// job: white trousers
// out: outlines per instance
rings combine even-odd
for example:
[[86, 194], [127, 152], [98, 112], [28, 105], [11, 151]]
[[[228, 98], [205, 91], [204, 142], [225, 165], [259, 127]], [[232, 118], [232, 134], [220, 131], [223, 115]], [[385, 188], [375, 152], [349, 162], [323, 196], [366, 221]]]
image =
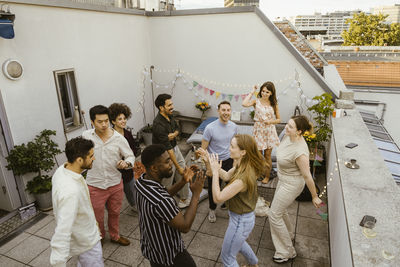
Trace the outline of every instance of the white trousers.
[[104, 263], [102, 249], [101, 243], [102, 242], [98, 241], [93, 248], [83, 253], [78, 256], [78, 260], [77, 267], [104, 267]]
[[294, 235], [294, 230], [290, 221], [287, 209], [302, 191], [305, 184], [304, 178], [301, 176], [286, 176], [279, 174], [279, 179], [278, 183], [268, 216], [272, 239], [276, 251], [274, 257], [279, 258], [291, 258], [295, 256], [296, 252], [292, 242]]
[[[176, 184], [178, 182], [183, 178], [176, 170], [176, 168], [174, 164], [173, 165], [173, 173], [171, 177], [163, 179], [162, 180], [161, 184], [168, 188], [172, 185], [175, 180]], [[180, 167], [185, 168], [186, 164], [185, 163], [185, 159], [182, 154], [177, 144], [173, 149], [175, 154], [176, 159]], [[183, 186], [183, 187], [178, 193], [181, 199], [187, 199], [189, 195], [189, 183], [188, 183]]]

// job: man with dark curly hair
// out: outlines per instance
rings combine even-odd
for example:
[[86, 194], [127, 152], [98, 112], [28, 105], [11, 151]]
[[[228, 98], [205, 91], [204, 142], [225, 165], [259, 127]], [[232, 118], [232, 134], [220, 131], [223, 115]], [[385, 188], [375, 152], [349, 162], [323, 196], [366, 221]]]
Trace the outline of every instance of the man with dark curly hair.
[[[130, 131], [126, 129], [127, 124], [127, 120], [131, 117], [132, 114], [130, 108], [126, 104], [120, 103], [114, 103], [109, 106], [110, 116], [110, 120], [112, 124], [114, 129], [120, 134], [126, 138], [130, 147], [136, 156], [137, 152], [135, 146], [135, 141]], [[124, 192], [129, 204], [132, 208], [136, 210], [135, 206], [134, 195], [133, 197], [134, 185], [135, 182], [133, 169], [123, 169], [119, 171], [123, 174], [122, 175]]]

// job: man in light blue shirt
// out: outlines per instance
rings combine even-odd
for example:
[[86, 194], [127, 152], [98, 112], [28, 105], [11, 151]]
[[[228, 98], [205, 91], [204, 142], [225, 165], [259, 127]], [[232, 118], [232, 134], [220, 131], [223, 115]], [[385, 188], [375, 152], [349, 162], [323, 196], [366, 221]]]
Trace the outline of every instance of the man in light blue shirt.
[[[218, 106], [219, 119], [207, 125], [203, 134], [202, 145], [200, 146], [204, 149], [207, 149], [209, 153], [218, 154], [218, 158], [222, 161], [222, 168], [226, 171], [230, 170], [233, 166], [233, 161], [230, 157], [230, 144], [231, 140], [237, 133], [237, 126], [234, 122], [230, 121], [231, 115], [231, 104], [227, 101], [222, 101]], [[209, 212], [208, 219], [212, 223], [216, 222], [215, 210], [216, 208], [216, 203], [214, 203], [212, 193], [212, 177], [208, 177]], [[221, 208], [225, 207], [224, 203]], [[221, 185], [221, 179], [220, 182]]]

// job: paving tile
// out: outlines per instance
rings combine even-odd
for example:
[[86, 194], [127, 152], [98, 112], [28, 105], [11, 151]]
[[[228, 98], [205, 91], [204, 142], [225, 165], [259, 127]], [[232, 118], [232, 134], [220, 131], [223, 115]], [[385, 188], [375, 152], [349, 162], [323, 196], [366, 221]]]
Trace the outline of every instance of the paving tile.
[[26, 264], [35, 258], [40, 254], [47, 248], [49, 247], [49, 241], [35, 236], [31, 236], [27, 238], [22, 242], [12, 249], [6, 253], [6, 256], [17, 260]]
[[24, 264], [19, 262], [4, 256], [0, 256], [0, 266], [9, 267], [20, 267], [27, 266]]
[[263, 217], [256, 216], [255, 223], [255, 225], [263, 227], [265, 224], [266, 219], [267, 221], [267, 216]]
[[196, 213], [198, 214], [200, 213], [204, 213], [208, 215], [209, 209], [209, 203], [208, 199], [209, 198], [205, 199], [198, 204], [197, 211]]
[[181, 236], [184, 242], [185, 248], [187, 248], [190, 244], [194, 237], [196, 233], [195, 231], [191, 230], [187, 233], [181, 233]]
[[227, 209], [224, 210], [222, 209], [218, 206], [215, 211], [217, 219], [217, 222], [219, 218], [229, 218], [229, 214]]
[[[299, 216], [322, 220], [321, 216], [320, 216], [315, 212], [317, 211], [312, 202], [299, 202]], [[326, 213], [327, 213], [327, 205], [325, 205], [320, 208], [321, 212]]]
[[247, 240], [248, 244], [257, 246], [259, 245], [263, 230], [263, 227], [259, 226], [254, 226], [254, 227]]
[[151, 267], [150, 262], [145, 258], [143, 258], [142, 263], [141, 261], [139, 265], [136, 266], [139, 267]]
[[289, 262], [282, 264], [278, 264], [274, 262], [273, 262], [272, 258], [274, 254], [274, 250], [266, 249], [267, 248], [262, 248], [258, 250], [257, 254], [256, 254], [259, 260], [259, 266], [268, 267], [279, 267], [277, 266], [284, 267], [289, 267], [291, 266], [291, 262]]
[[132, 265], [138, 265], [142, 260], [142, 256], [140, 248], [140, 244], [138, 240], [133, 239], [129, 239], [132, 243], [128, 246], [119, 246], [111, 255], [108, 259], [127, 265], [131, 266]]
[[54, 216], [47, 216], [42, 219], [26, 230], [24, 231], [31, 234], [33, 234], [43, 227], [45, 226], [52, 221], [54, 221]]
[[51, 249], [49, 246], [47, 249], [40, 254], [30, 262], [29, 261], [29, 265], [33, 266], [34, 267], [51, 267], [50, 262]]
[[322, 262], [329, 262], [329, 245], [328, 241], [314, 238], [298, 234], [296, 234], [296, 241], [295, 246], [297, 253], [298, 256], [304, 258], [310, 259]]
[[302, 235], [324, 240], [328, 240], [328, 224], [326, 221], [315, 219], [304, 217], [299, 216], [298, 218], [297, 225], [296, 233]]
[[207, 220], [208, 223], [208, 219], [205, 218], [209, 215], [208, 214], [202, 213], [197, 213], [195, 218], [191, 227], [191, 230], [198, 231], [205, 220]]
[[207, 267], [214, 266], [215, 264], [215, 262], [211, 260], [202, 258], [201, 257], [193, 256], [192, 256], [195, 262], [197, 267]]
[[53, 220], [34, 234], [36, 236], [44, 238], [48, 240], [52, 240], [51, 239], [54, 234], [56, 226], [55, 220]]
[[321, 262], [312, 260], [299, 257], [296, 257], [293, 262], [293, 263], [292, 267], [330, 267], [330, 264], [325, 262]]
[[199, 232], [205, 233], [211, 235], [224, 238], [224, 236], [229, 223], [229, 219], [225, 218], [217, 218], [217, 222], [215, 223], [210, 223], [207, 218], [207, 220], [205, 220], [201, 227], [200, 226]]
[[126, 207], [124, 210], [120, 209], [122, 210], [121, 213], [122, 214], [124, 214], [132, 216], [138, 216], [138, 212], [133, 210], [131, 206]]
[[11, 240], [7, 242], [7, 243], [0, 247], [0, 254], [4, 254], [20, 243], [27, 238], [31, 236], [31, 234], [23, 232], [24, 233], [22, 233], [15, 237]]
[[68, 266], [66, 267], [76, 267], [77, 265], [78, 260], [78, 256], [74, 256], [72, 257], [68, 260], [66, 265]]
[[196, 256], [197, 256], [211, 260], [216, 261], [218, 258], [222, 246], [223, 240], [223, 238], [218, 237], [198, 232], [187, 249], [190, 254]]
[[129, 238], [134, 238], [132, 239], [140, 240], [140, 227], [136, 227], [134, 231], [129, 235]]
[[135, 230], [139, 223], [139, 220], [137, 216], [132, 216], [124, 214], [122, 214], [120, 215], [119, 224], [119, 234], [123, 236], [128, 236]]
[[[124, 267], [128, 265], [121, 264], [117, 262], [111, 260], [107, 260], [104, 262], [104, 266], [107, 267]], [[132, 265], [135, 266], [137, 265]]]
[[103, 258], [107, 259], [107, 258], [111, 257], [110, 256], [120, 245], [115, 243], [111, 243], [109, 239], [105, 239], [104, 243], [102, 247], [103, 254]]
[[269, 228], [265, 227], [262, 233], [261, 238], [259, 245], [259, 248], [265, 248], [273, 250], [275, 250], [275, 248], [272, 241], [271, 233]]

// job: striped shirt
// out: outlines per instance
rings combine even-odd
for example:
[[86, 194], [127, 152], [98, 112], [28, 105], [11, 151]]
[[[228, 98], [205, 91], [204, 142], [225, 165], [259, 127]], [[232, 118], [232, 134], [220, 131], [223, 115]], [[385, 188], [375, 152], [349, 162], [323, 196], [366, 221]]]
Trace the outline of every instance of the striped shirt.
[[184, 251], [184, 245], [181, 237], [181, 233], [176, 229], [168, 225], [168, 222], [172, 220], [180, 211], [174, 198], [170, 195], [165, 187], [156, 181], [149, 180], [144, 178], [144, 173], [135, 184], [136, 193], [135, 196], [139, 215], [140, 237], [141, 249], [143, 256], [153, 263], [171, 266], [177, 254]]

